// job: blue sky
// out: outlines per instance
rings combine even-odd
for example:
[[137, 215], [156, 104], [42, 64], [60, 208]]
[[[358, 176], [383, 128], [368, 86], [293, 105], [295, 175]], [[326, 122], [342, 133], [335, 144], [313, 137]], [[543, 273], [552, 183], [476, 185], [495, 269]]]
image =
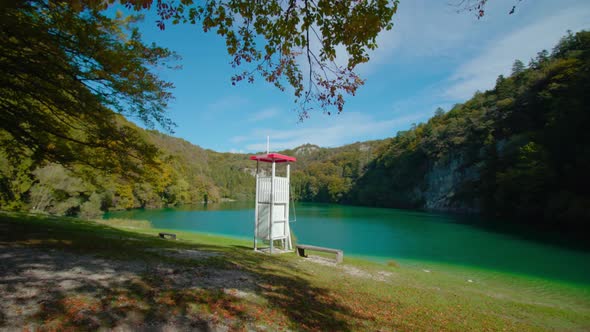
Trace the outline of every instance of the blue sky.
[[[173, 135], [205, 148], [227, 152], [255, 152], [265, 150], [267, 134], [271, 140], [271, 150], [276, 151], [308, 143], [331, 147], [367, 140], [394, 136], [398, 131], [408, 129], [412, 124], [426, 121], [439, 106], [447, 110], [454, 104], [468, 100], [476, 90], [492, 89], [498, 74], [508, 75], [515, 58], [526, 62], [542, 49], [550, 50], [567, 30], [577, 31], [590, 28], [590, 0], [490, 0], [485, 17], [479, 20], [469, 13], [458, 13], [451, 4], [459, 1], [433, 0], [402, 0], [398, 12], [394, 17], [394, 28], [378, 37], [379, 48], [371, 54], [370, 62], [359, 67], [358, 71], [366, 81], [355, 97], [348, 97], [343, 114], [328, 116], [320, 112], [312, 113], [310, 118], [300, 123], [293, 101], [293, 96], [261, 81], [254, 84], [242, 83], [232, 87], [230, 79], [234, 72], [230, 65], [223, 40], [214, 33], [203, 33], [198, 25], [169, 25], [163, 32], [157, 28], [151, 14], [139, 25], [145, 41], [154, 42], [175, 51], [182, 57], [180, 70], [162, 70], [158, 72], [161, 77], [174, 83], [176, 87], [173, 92], [176, 99], [171, 103], [168, 115], [177, 125]], [[513, 15], [507, 14], [515, 3], [518, 7]]]

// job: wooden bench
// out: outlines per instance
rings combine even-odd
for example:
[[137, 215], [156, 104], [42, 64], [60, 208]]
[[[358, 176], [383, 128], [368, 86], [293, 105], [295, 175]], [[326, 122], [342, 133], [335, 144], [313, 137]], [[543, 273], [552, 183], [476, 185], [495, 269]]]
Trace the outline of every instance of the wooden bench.
[[159, 232], [159, 237], [163, 239], [169, 238], [170, 239], [176, 240], [176, 234], [171, 233], [167, 233], [161, 232], [160, 234]]
[[338, 263], [342, 263], [343, 259], [343, 250], [328, 248], [310, 245], [296, 245], [297, 251], [299, 256], [303, 257], [307, 257], [305, 254], [305, 249], [309, 250], [325, 252], [332, 253], [336, 254], [336, 262]]

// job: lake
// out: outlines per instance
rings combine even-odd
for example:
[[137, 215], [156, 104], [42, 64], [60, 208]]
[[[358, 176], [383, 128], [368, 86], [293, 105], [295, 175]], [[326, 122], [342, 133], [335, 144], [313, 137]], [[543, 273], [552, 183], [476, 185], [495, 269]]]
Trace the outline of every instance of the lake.
[[[457, 216], [405, 210], [304, 203], [296, 203], [296, 219], [291, 225], [298, 243], [308, 244], [343, 249], [346, 256], [356, 256], [377, 261], [428, 262], [474, 268], [553, 280], [590, 286], [590, 251], [569, 245], [566, 240], [554, 236], [523, 229], [493, 227], [476, 217]], [[254, 203], [230, 202], [203, 206], [191, 206], [150, 210], [135, 210], [106, 213], [105, 218], [124, 218], [149, 220], [155, 228], [215, 234], [244, 238], [252, 238], [254, 221]]]

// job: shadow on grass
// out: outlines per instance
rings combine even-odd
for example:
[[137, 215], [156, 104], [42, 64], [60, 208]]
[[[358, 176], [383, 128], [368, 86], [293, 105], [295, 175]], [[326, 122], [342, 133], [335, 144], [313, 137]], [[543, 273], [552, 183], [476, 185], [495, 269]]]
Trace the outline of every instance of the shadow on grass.
[[[243, 246], [226, 247], [165, 241], [155, 237], [72, 219], [0, 215], [0, 249], [0, 295], [4, 300], [0, 307], [0, 327], [13, 328], [36, 327], [58, 330], [70, 328], [88, 330], [100, 328], [161, 329], [168, 326], [183, 330], [208, 330], [222, 326], [231, 329], [281, 329], [345, 331], [355, 329], [352, 322], [365, 319], [339, 303], [328, 290], [315, 286], [303, 277], [308, 276], [281, 257], [253, 253], [251, 248]], [[225, 255], [195, 260], [171, 258], [159, 252], [146, 251], [145, 248], [167, 248], [218, 251]]]
[[254, 253], [251, 247], [233, 246], [234, 250], [231, 259], [245, 270], [260, 277], [264, 281], [258, 285], [261, 289], [259, 293], [268, 301], [271, 306], [278, 309], [293, 323], [293, 328], [307, 330], [345, 331], [353, 329], [353, 321], [366, 319], [368, 318], [352, 311], [348, 307], [341, 305], [327, 289], [314, 286], [304, 277], [314, 277], [301, 270], [290, 261], [285, 259], [281, 259], [284, 254], [273, 256], [261, 253]]

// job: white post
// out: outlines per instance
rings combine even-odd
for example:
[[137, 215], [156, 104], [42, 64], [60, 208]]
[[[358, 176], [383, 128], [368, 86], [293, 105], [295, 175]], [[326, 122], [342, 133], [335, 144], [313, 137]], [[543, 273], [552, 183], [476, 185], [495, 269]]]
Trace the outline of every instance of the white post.
[[[259, 182], [258, 165], [257, 166], [257, 172], [255, 176], [256, 185], [255, 186], [256, 190], [255, 195], [255, 215], [254, 236], [254, 251], [258, 250], [257, 249], [257, 245], [258, 225], [258, 220], [259, 200], [258, 194], [259, 190]], [[258, 164], [258, 160], [257, 163]]]
[[292, 243], [291, 236], [289, 219], [290, 199], [290, 165], [288, 161], [287, 164], [286, 168], [287, 188], [287, 193], [286, 210], [285, 227], [287, 234], [286, 233], [287, 239], [287, 250], [292, 250]]
[[273, 251], [273, 217], [274, 195], [274, 191], [275, 173], [276, 165], [274, 160], [273, 159], [272, 164], [271, 182], [270, 191], [270, 199], [269, 220], [269, 230], [270, 250], [271, 255]]

